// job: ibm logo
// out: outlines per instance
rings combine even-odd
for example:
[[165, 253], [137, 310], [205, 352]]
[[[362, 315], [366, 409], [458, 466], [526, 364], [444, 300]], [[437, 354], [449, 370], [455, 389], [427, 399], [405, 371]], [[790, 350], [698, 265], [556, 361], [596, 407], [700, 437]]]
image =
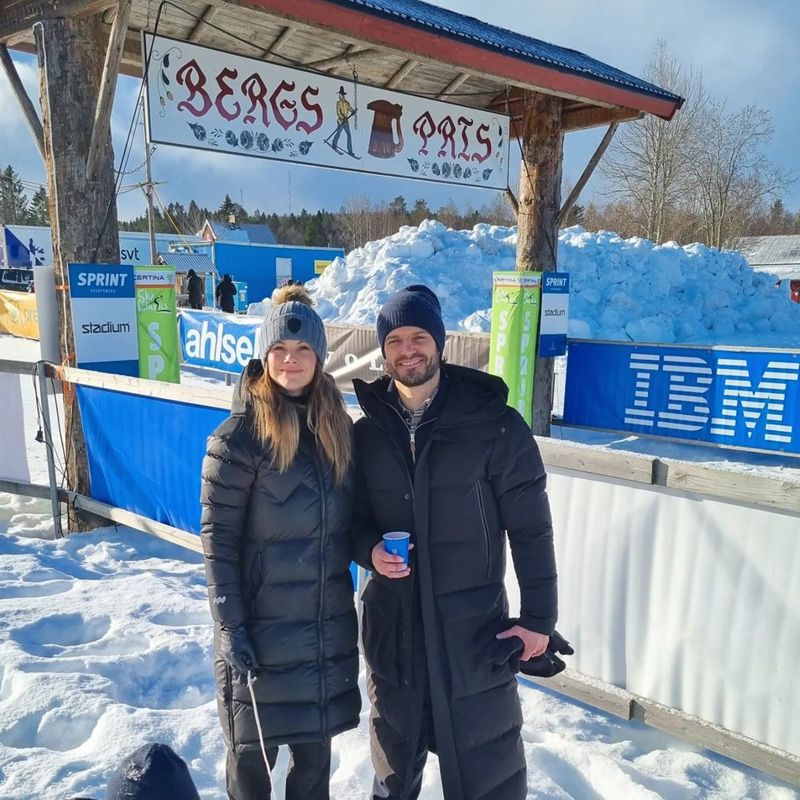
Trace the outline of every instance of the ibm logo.
[[[649, 354], [631, 353], [629, 367], [635, 374], [635, 392], [633, 406], [626, 408], [624, 420], [628, 424], [651, 427], [665, 433], [672, 431], [699, 431], [708, 427], [711, 434], [734, 439], [736, 432], [737, 419], [743, 419], [748, 439], [752, 438], [758, 423], [764, 421], [764, 441], [786, 444], [792, 442], [793, 426], [785, 423], [786, 397], [789, 384], [797, 382], [800, 376], [800, 362], [771, 360], [755, 384], [749, 363], [743, 358], [719, 358], [714, 371], [705, 359], [694, 356]], [[653, 409], [651, 391], [654, 377], [659, 371], [668, 376], [667, 409]]]

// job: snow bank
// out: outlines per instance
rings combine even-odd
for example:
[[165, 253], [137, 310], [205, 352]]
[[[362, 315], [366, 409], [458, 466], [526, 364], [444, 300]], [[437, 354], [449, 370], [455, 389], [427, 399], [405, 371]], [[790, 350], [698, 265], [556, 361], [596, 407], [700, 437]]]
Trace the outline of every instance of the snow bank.
[[[561, 231], [558, 254], [559, 270], [572, 274], [570, 335], [574, 337], [655, 342], [800, 347], [800, 307], [774, 286], [775, 277], [753, 270], [740, 253], [719, 251], [697, 243], [683, 247], [671, 242], [660, 246], [642, 238], [623, 239], [613, 232], [590, 233], [577, 226]], [[412, 283], [425, 283], [435, 289], [441, 300], [448, 330], [489, 331], [492, 270], [514, 269], [517, 229], [480, 224], [469, 230], [456, 231], [428, 219], [418, 227], [403, 227], [394, 235], [368, 244], [333, 262], [320, 277], [308, 283], [322, 317], [328, 321], [355, 324], [373, 324], [380, 307], [393, 292]]]

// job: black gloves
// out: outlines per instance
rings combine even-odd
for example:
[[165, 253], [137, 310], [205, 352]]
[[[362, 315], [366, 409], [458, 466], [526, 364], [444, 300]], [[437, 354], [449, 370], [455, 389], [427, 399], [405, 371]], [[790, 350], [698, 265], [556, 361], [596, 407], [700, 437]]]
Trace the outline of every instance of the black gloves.
[[539, 656], [526, 661], [520, 661], [520, 671], [526, 675], [547, 678], [555, 676], [566, 668], [566, 663], [557, 655], [574, 655], [574, 648], [555, 630], [551, 635], [546, 651]]
[[[528, 676], [549, 678], [554, 676], [566, 668], [566, 664], [558, 655], [571, 655], [575, 653], [571, 645], [555, 630], [550, 637], [547, 648], [543, 654], [526, 661], [521, 661], [520, 656], [524, 647], [522, 640], [515, 636], [507, 639], [496, 640], [492, 660], [495, 665], [500, 666], [509, 663], [514, 672], [521, 672]], [[514, 619], [504, 620], [503, 630], [507, 630], [519, 622]]]
[[257, 657], [248, 633], [244, 627], [236, 627], [232, 628], [221, 628], [219, 635], [220, 656], [235, 670], [245, 676], [248, 672], [257, 668], [258, 662]]

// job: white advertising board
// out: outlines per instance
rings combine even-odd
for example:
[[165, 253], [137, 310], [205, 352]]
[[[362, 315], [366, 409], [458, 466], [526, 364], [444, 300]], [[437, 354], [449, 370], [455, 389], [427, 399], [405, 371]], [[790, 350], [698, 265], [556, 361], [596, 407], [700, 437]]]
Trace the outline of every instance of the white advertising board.
[[150, 141], [162, 143], [325, 167], [503, 190], [507, 185], [509, 141], [509, 117], [503, 114], [407, 94], [225, 52], [169, 38], [144, 34], [143, 41], [147, 71], [147, 121]]
[[82, 368], [139, 377], [137, 319], [133, 266], [127, 265], [81, 264], [70, 263], [68, 267], [77, 365]]

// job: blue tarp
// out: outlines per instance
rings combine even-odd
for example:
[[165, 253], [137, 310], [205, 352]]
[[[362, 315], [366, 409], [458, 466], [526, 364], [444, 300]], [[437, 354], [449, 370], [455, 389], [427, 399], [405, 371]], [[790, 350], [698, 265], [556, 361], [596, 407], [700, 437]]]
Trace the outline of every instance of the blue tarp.
[[76, 389], [87, 448], [93, 498], [190, 532], [199, 532], [200, 512], [199, 502], [201, 466], [208, 436], [227, 416], [227, 411], [79, 385]]

